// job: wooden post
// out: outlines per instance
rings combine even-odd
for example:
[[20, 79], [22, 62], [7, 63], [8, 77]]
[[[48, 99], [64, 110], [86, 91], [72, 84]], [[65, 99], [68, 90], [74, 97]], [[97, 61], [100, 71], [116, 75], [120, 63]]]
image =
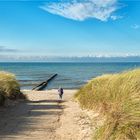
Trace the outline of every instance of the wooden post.
[[43, 90], [51, 80], [52, 80], [58, 75], [56, 74], [55, 74], [52, 76], [47, 80], [41, 83], [32, 89], [33, 90], [39, 90], [37, 91], [42, 90]]

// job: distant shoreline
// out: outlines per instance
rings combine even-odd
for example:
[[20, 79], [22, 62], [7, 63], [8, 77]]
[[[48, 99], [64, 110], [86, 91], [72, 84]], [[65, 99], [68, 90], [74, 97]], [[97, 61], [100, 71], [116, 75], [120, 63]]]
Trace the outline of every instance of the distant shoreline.
[[94, 61], [96, 62], [90, 61], [0, 61], [0, 63], [30, 63], [28, 64], [33, 63], [56, 63], [56, 64], [60, 63], [64, 64], [62, 63], [70, 63], [74, 64], [79, 63], [85, 63], [89, 64], [87, 63], [91, 64], [94, 63], [92, 64], [97, 64], [102, 63], [100, 64], [104, 63], [102, 64], [108, 63], [106, 64], [115, 63], [140, 63], [140, 61]]

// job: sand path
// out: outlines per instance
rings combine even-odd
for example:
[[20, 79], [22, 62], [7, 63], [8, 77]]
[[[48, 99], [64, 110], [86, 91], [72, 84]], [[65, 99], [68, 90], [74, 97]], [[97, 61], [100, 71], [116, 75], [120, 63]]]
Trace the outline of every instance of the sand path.
[[60, 101], [58, 98], [57, 91], [53, 90], [50, 91], [44, 92], [36, 92], [26, 91], [28, 94], [29, 101], [23, 102], [19, 102], [9, 106], [8, 107], [0, 108], [0, 140], [83, 140], [89, 140], [90, 138], [90, 120], [87, 116], [85, 117], [83, 111], [79, 108], [78, 104], [72, 101], [72, 97], [75, 92], [75, 90], [66, 90], [65, 92], [64, 101]]

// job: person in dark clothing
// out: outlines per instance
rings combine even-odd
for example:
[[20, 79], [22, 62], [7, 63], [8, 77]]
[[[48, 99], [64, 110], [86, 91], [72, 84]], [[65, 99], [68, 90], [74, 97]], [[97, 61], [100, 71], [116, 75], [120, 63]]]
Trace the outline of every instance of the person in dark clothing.
[[61, 99], [62, 99], [63, 94], [64, 92], [63, 88], [60, 87], [58, 90], [60, 100]]

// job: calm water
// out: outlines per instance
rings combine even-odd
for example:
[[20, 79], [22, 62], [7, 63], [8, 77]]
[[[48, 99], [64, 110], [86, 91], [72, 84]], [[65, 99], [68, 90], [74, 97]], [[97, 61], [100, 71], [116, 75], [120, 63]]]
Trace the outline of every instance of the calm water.
[[0, 70], [2, 70], [14, 73], [19, 81], [22, 87], [22, 89], [31, 89], [37, 84], [47, 79], [53, 74], [57, 73], [58, 75], [48, 86], [49, 89], [53, 88], [57, 88], [60, 86], [62, 86], [64, 88], [79, 88], [89, 80], [97, 76], [108, 73], [114, 73], [132, 69], [140, 67], [140, 63], [0, 63]]

